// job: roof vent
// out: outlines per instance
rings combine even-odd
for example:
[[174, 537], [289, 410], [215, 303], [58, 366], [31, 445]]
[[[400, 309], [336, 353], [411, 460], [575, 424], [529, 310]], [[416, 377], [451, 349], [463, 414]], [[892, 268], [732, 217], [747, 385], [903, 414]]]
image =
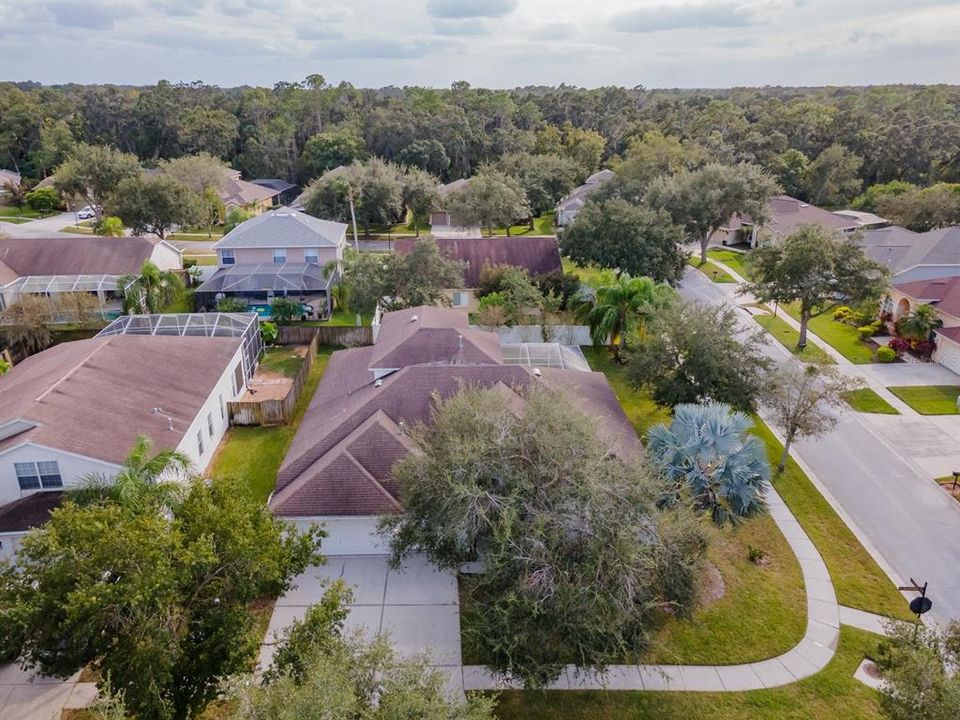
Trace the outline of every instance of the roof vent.
[[534, 377], [539, 378], [541, 377], [541, 373], [540, 369], [535, 367], [532, 371], [534, 376]]
[[398, 426], [401, 433], [406, 434], [405, 427], [405, 423], [402, 419], [398, 422]]
[[458, 348], [461, 352], [463, 349], [463, 336], [459, 334], [458, 335]]
[[417, 322], [418, 318], [419, 317], [415, 314], [411, 316], [410, 321], [411, 323], [416, 322]]
[[377, 388], [381, 387], [383, 383], [383, 379], [379, 378], [375, 380], [374, 387]]

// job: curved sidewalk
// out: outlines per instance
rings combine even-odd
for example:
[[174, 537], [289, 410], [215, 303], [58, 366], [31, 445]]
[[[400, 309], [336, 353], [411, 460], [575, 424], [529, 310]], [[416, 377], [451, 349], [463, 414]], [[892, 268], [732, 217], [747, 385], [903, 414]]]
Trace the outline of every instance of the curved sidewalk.
[[[780, 656], [758, 662], [733, 665], [611, 665], [602, 675], [570, 665], [549, 690], [607, 689], [612, 690], [735, 691], [757, 690], [788, 684], [815, 674], [824, 668], [834, 655], [839, 639], [840, 611], [827, 568], [821, 556], [775, 489], [769, 489], [768, 502], [771, 515], [797, 557], [803, 576], [807, 601], [807, 623], [805, 635], [795, 647]], [[521, 686], [507, 678], [494, 673], [484, 666], [463, 666], [463, 690], [493, 690]]]

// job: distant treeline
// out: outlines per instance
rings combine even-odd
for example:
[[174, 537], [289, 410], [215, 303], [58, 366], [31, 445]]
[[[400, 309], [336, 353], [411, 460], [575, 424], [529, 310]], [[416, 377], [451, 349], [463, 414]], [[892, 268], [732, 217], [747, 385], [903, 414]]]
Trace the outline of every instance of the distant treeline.
[[271, 89], [258, 87], [221, 88], [200, 83], [174, 84], [162, 80], [154, 86], [78, 85], [44, 86], [34, 83], [0, 83], [0, 165], [17, 170], [30, 182], [51, 174], [77, 142], [114, 146], [149, 163], [204, 151], [223, 159], [249, 177], [283, 178], [303, 184], [335, 166], [371, 156], [421, 168], [446, 180], [473, 175], [481, 164], [524, 153], [568, 155], [588, 173], [602, 165], [616, 165], [633, 142], [652, 130], [701, 147], [718, 163], [755, 162], [773, 174], [789, 192], [792, 176], [831, 147], [830, 166], [845, 158], [861, 188], [898, 179], [919, 185], [960, 181], [960, 86], [904, 86], [805, 88], [764, 87], [717, 90], [656, 90], [610, 87], [589, 90], [565, 86], [486, 90], [459, 81], [448, 89], [406, 88], [358, 89], [349, 84], [331, 85], [316, 74], [299, 83], [279, 83]]

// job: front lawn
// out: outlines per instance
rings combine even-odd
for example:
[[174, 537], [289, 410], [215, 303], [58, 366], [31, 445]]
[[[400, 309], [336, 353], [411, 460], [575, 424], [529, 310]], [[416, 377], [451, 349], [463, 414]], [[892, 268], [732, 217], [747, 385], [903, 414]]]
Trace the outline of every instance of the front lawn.
[[25, 205], [21, 207], [11, 206], [0, 206], [0, 217], [9, 217], [29, 219], [35, 219], [51, 215], [49, 214], [42, 214], [32, 209], [28, 206]]
[[[510, 236], [531, 235], [554, 235], [556, 232], [554, 224], [554, 212], [549, 212], [534, 218], [534, 226], [532, 230], [529, 223], [510, 226]], [[496, 228], [493, 235], [502, 236], [506, 236], [506, 228]]]
[[627, 380], [624, 367], [612, 359], [608, 349], [585, 346], [581, 348], [591, 368], [605, 374], [626, 415], [640, 438], [644, 438], [648, 429], [656, 424], [669, 422], [671, 415], [670, 409], [658, 406], [646, 393], [640, 392], [631, 387]]
[[690, 257], [687, 264], [698, 270], [715, 283], [735, 283], [736, 281], [733, 277], [716, 265], [708, 261], [707, 263], [701, 264], [699, 258]]
[[890, 391], [919, 413], [925, 415], [953, 415], [958, 414], [957, 399], [960, 394], [960, 386], [950, 385], [939, 385], [935, 386], [899, 386], [887, 387]]
[[824, 351], [809, 341], [803, 351], [798, 351], [797, 344], [800, 333], [781, 318], [768, 314], [758, 314], [753, 316], [757, 323], [793, 354], [803, 361], [825, 364], [835, 364], [834, 360]]
[[873, 390], [869, 388], [863, 388], [850, 391], [844, 394], [843, 398], [855, 411], [864, 413], [885, 414], [889, 414], [896, 415], [901, 413], [897, 410]]
[[[857, 328], [833, 319], [831, 308], [810, 319], [808, 324], [809, 330], [827, 343], [854, 364], [868, 364], [874, 362], [874, 348], [871, 343], [860, 339]], [[780, 306], [799, 322], [799, 311], [795, 304]]]
[[748, 264], [748, 255], [744, 253], [740, 253], [729, 250], [714, 248], [708, 248], [708, 257], [718, 261], [726, 265], [746, 280], [751, 280], [751, 271]]
[[22, 224], [32, 221], [28, 218], [16, 217], [0, 217], [0, 222], [3, 222], [11, 224]]
[[759, 720], [879, 720], [882, 716], [877, 693], [853, 678], [853, 673], [865, 656], [875, 656], [880, 637], [849, 627], [842, 627], [836, 654], [822, 671], [801, 681], [776, 688], [743, 692], [552, 691], [542, 692], [506, 691], [500, 693], [496, 715], [502, 720], [645, 720], [652, 717], [661, 720], [742, 720], [748, 718]]
[[289, 425], [270, 427], [231, 427], [224, 438], [213, 461], [209, 472], [211, 476], [240, 478], [246, 481], [256, 496], [265, 502], [273, 490], [279, 468], [319, 382], [331, 354], [336, 348], [322, 347], [316, 357], [294, 411], [293, 419]]

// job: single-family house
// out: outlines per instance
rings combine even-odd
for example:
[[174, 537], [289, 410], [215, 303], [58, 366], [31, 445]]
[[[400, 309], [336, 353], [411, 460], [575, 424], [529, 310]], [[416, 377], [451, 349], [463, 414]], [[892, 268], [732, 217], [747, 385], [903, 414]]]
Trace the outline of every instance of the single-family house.
[[597, 172], [588, 177], [584, 183], [570, 191], [557, 205], [555, 223], [559, 227], [564, 227], [572, 223], [584, 205], [589, 194], [607, 182], [615, 177], [615, 173], [607, 168]]
[[218, 257], [218, 270], [196, 290], [195, 296], [198, 307], [214, 308], [219, 300], [226, 297], [240, 298], [263, 315], [269, 313], [269, 305], [275, 297], [294, 297], [310, 308], [310, 314], [325, 318], [332, 309], [330, 291], [338, 276], [337, 271], [327, 272], [327, 265], [341, 262], [346, 244], [346, 224], [319, 219], [289, 208], [281, 208], [267, 212], [238, 225], [213, 245]]
[[454, 217], [443, 207], [445, 199], [452, 193], [466, 188], [470, 183], [471, 178], [458, 179], [440, 186], [439, 191], [441, 207], [430, 214], [430, 223], [433, 228], [433, 232], [436, 234], [439, 228], [441, 233], [444, 228], [460, 227], [464, 227], [464, 223], [458, 218]]
[[288, 205], [297, 195], [298, 187], [294, 184], [282, 179], [274, 178], [259, 178], [250, 181], [251, 183], [277, 192], [278, 194], [275, 198], [274, 205]]
[[130, 237], [112, 238], [92, 236], [74, 236], [50, 238], [0, 238], [0, 310], [16, 303], [25, 295], [38, 294], [53, 297], [70, 292], [89, 292], [97, 297], [101, 314], [108, 318], [120, 313], [122, 303], [119, 297], [117, 282], [121, 276], [138, 273], [145, 262], [150, 261], [163, 270], [176, 270], [182, 268], [182, 255], [178, 249], [166, 241], [145, 237]]
[[[474, 289], [478, 287], [482, 268], [487, 265], [508, 265], [525, 269], [532, 278], [542, 274], [562, 271], [561, 259], [556, 238], [552, 236], [516, 236], [512, 237], [490, 237], [470, 239], [458, 238], [437, 238], [436, 242], [443, 254], [464, 264], [464, 287], [448, 289], [447, 294], [453, 306], [476, 309]], [[404, 254], [412, 253], [417, 241], [413, 238], [399, 238], [394, 243], [395, 251]]]
[[57, 499], [32, 497], [37, 494], [56, 493], [77, 485], [93, 473], [108, 478], [116, 474], [139, 434], [150, 437], [154, 451], [175, 450], [185, 453], [197, 473], [206, 470], [228, 426], [227, 403], [243, 395], [260, 353], [260, 336], [255, 314], [215, 315], [123, 316], [94, 338], [59, 344], [23, 360], [0, 379], [0, 556], [14, 551], [20, 534], [42, 521]]
[[243, 209], [256, 214], [262, 213], [278, 205], [278, 199], [282, 191], [274, 188], [243, 180], [240, 171], [229, 168], [224, 168], [224, 179], [218, 191], [218, 195], [223, 202], [227, 212], [233, 209]]
[[776, 239], [785, 238], [802, 225], [819, 225], [831, 230], [844, 233], [851, 233], [861, 228], [856, 220], [823, 209], [816, 206], [786, 195], [779, 195], [772, 198], [767, 205], [767, 219], [762, 225], [754, 223], [749, 215], [734, 215], [726, 226], [716, 231], [711, 238], [712, 242], [725, 245], [748, 244], [752, 247], [756, 247], [759, 241], [766, 236]]
[[890, 221], [873, 213], [854, 210], [846, 209], [842, 210], [833, 211], [834, 214], [854, 222], [862, 229], [866, 230], [887, 227], [891, 225]]
[[926, 304], [933, 307], [942, 325], [935, 331], [936, 349], [932, 358], [960, 375], [960, 275], [954, 276], [902, 282], [893, 284], [883, 302], [883, 311], [891, 314], [894, 321], [900, 320], [915, 310], [918, 306]]
[[902, 283], [928, 279], [960, 276], [960, 226], [941, 228], [922, 233], [917, 233], [899, 226], [865, 231], [860, 240], [868, 257], [886, 266], [890, 271], [893, 283]]
[[403, 511], [402, 496], [392, 473], [393, 465], [415, 449], [408, 430], [417, 423], [430, 423], [433, 398], [447, 398], [464, 385], [499, 389], [519, 408], [524, 401], [522, 390], [538, 382], [566, 395], [596, 421], [598, 429], [624, 454], [639, 452], [639, 441], [603, 373], [591, 372], [585, 363], [572, 370], [566, 365], [532, 367], [524, 358], [531, 356], [500, 345], [498, 335], [469, 327], [466, 311], [446, 308], [419, 307], [385, 314], [374, 345], [335, 352], [282, 465], [269, 505], [276, 514], [304, 522], [320, 519], [326, 523], [330, 534], [325, 546], [331, 554], [383, 553], [375, 528], [379, 516]]

